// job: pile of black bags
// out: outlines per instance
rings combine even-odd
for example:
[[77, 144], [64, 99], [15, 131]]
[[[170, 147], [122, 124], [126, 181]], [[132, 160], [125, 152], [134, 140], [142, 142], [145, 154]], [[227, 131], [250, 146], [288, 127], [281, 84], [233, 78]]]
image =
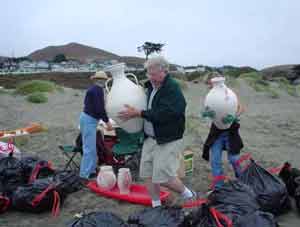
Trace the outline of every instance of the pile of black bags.
[[257, 164], [254, 160], [250, 160], [250, 164], [243, 172], [239, 178], [240, 181], [252, 188], [256, 195], [260, 206], [262, 211], [270, 212], [275, 215], [279, 215], [291, 209], [291, 205], [287, 189], [285, 185], [281, 179], [277, 176], [273, 175], [263, 168]]
[[68, 194], [77, 191], [82, 187], [78, 175], [73, 172], [67, 171], [58, 171], [54, 170], [50, 162], [42, 160], [37, 157], [27, 157], [20, 160], [11, 155], [0, 159], [0, 213], [4, 212], [11, 209], [27, 212], [38, 213], [52, 210], [52, 214], [56, 216], [59, 212], [59, 208]]
[[[128, 220], [117, 222], [116, 226], [141, 227], [155, 226], [160, 227], [166, 226], [191, 227], [277, 227], [278, 225], [274, 215], [280, 215], [290, 209], [290, 202], [287, 189], [285, 185], [280, 178], [271, 174], [251, 159], [250, 164], [243, 171], [239, 179], [226, 181], [223, 186], [217, 188], [209, 195], [207, 200], [202, 200], [202, 202], [191, 208], [148, 208], [129, 216]], [[88, 217], [85, 216], [80, 219], [75, 219], [69, 227], [78, 227], [105, 226], [105, 220], [99, 221], [100, 225], [89, 225], [86, 221]], [[99, 212], [96, 216], [100, 218], [106, 218], [107, 213], [103, 213]], [[300, 195], [300, 188], [294, 189], [294, 196]], [[110, 214], [110, 217], [116, 217], [116, 215]], [[74, 223], [81, 223], [81, 225], [74, 225]], [[92, 213], [92, 218], [96, 215]]]

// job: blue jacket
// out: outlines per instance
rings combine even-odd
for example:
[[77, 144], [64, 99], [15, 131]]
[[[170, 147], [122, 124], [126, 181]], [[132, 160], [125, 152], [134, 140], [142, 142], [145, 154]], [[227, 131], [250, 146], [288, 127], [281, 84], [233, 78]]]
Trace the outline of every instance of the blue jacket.
[[84, 101], [84, 112], [90, 116], [98, 120], [102, 119], [104, 122], [108, 122], [108, 119], [107, 114], [105, 108], [104, 93], [103, 88], [97, 85], [93, 85], [87, 90], [86, 95]]

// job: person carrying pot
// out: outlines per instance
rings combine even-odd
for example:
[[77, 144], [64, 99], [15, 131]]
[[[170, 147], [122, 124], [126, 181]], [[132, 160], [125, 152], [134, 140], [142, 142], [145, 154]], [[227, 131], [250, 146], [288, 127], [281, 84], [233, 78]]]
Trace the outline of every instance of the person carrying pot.
[[162, 57], [156, 57], [148, 60], [145, 64], [149, 81], [146, 82], [145, 86], [147, 90], [147, 109], [143, 110], [137, 109], [129, 105], [125, 105], [124, 110], [119, 113], [119, 117], [124, 120], [128, 120], [132, 118], [141, 117], [144, 119], [144, 132], [146, 138], [143, 145], [140, 169], [140, 177], [146, 179], [146, 185], [152, 199], [152, 207], [157, 207], [162, 205], [160, 199], [160, 185], [164, 186], [176, 192], [181, 194], [184, 200], [191, 199], [195, 196], [194, 192], [186, 187], [177, 176], [177, 171], [180, 164], [180, 154], [183, 150], [183, 136], [185, 128], [185, 117], [186, 101], [178, 84], [171, 76], [168, 72], [168, 62]]
[[85, 95], [83, 111], [80, 115], [80, 120], [79, 118], [80, 126], [80, 130], [82, 137], [82, 145], [83, 153], [81, 162], [80, 167], [80, 174], [79, 174], [83, 181], [96, 176], [97, 159], [96, 140], [97, 126], [100, 119], [104, 121], [107, 127], [106, 130], [113, 130], [113, 128], [106, 113], [105, 106], [104, 91], [103, 87], [106, 79], [108, 78], [105, 72], [99, 71], [89, 78], [95, 83], [89, 87]]
[[[219, 187], [223, 185], [224, 181], [224, 177], [222, 163], [222, 155], [224, 149], [228, 152], [227, 157], [233, 168], [236, 178], [241, 174], [241, 168], [237, 162], [240, 157], [239, 153], [243, 147], [243, 142], [239, 132], [240, 125], [239, 120], [240, 115], [246, 110], [240, 103], [239, 98], [236, 94], [237, 98], [237, 110], [232, 125], [227, 129], [220, 129], [212, 122], [210, 126], [210, 130], [203, 147], [202, 156], [203, 159], [210, 162], [213, 178], [213, 187]], [[217, 72], [213, 72], [208, 75], [206, 82], [209, 89], [212, 89], [213, 87], [212, 79], [217, 78], [225, 78]]]

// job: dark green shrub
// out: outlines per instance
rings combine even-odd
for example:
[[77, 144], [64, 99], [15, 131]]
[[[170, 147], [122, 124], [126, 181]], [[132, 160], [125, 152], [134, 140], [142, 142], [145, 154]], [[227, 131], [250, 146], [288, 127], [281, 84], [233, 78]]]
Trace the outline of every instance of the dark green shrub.
[[28, 95], [27, 97], [27, 101], [31, 102], [32, 103], [45, 103], [49, 100], [48, 99], [45, 93], [41, 92], [35, 92], [33, 93]]

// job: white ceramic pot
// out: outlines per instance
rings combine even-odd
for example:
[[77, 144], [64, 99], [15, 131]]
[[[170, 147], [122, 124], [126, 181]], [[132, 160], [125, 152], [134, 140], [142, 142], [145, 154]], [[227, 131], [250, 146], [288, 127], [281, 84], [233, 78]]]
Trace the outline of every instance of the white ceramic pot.
[[97, 178], [97, 185], [107, 190], [110, 190], [115, 187], [116, 183], [117, 180], [112, 168], [112, 166], [101, 166]]
[[117, 184], [121, 195], [122, 194], [129, 194], [130, 192], [130, 188], [132, 181], [131, 173], [129, 168], [120, 168], [118, 172], [118, 177]]
[[[110, 90], [108, 88], [108, 84], [111, 80], [107, 80], [106, 85], [107, 94], [106, 103], [106, 109], [108, 116], [114, 120], [118, 125], [126, 131], [130, 133], [135, 133], [141, 131], [143, 127], [143, 118], [134, 118], [127, 121], [123, 121], [118, 117], [118, 113], [124, 109], [124, 105], [129, 105], [134, 107], [140, 110], [146, 109], [146, 95], [143, 88], [139, 85], [137, 79], [135, 75], [130, 73], [126, 74], [124, 73], [125, 69], [125, 63], [120, 63], [106, 68], [105, 71], [109, 71], [112, 75], [113, 84]], [[127, 78], [128, 75], [134, 77], [136, 84]]]
[[208, 115], [212, 120], [215, 125], [220, 129], [228, 129], [231, 125], [233, 121], [223, 119], [234, 119], [237, 111], [238, 103], [237, 97], [235, 93], [225, 85], [225, 77], [216, 77], [211, 80], [213, 87], [206, 96], [204, 103], [206, 113], [212, 113]]

